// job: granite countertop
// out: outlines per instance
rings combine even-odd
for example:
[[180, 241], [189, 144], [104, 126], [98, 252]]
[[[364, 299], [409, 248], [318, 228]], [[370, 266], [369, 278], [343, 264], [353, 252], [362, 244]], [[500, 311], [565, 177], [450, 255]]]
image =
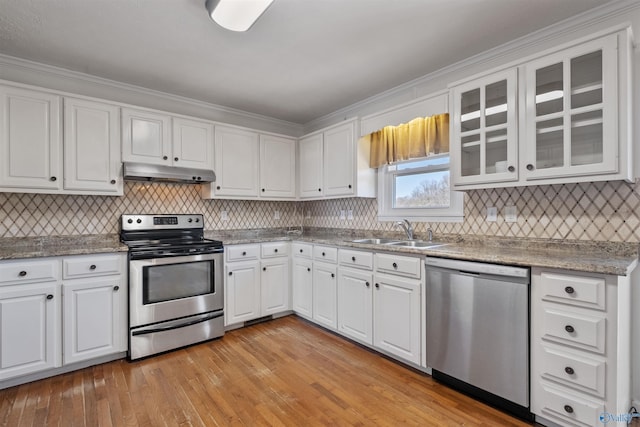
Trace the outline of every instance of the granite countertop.
[[354, 232], [350, 230], [310, 229], [301, 234], [289, 233], [285, 230], [257, 230], [247, 231], [239, 230], [222, 232], [212, 231], [206, 232], [206, 237], [223, 241], [225, 245], [249, 243], [257, 243], [278, 240], [287, 240], [379, 251], [416, 254], [429, 256], [531, 267], [557, 268], [578, 271], [626, 276], [633, 270], [638, 261], [639, 244], [633, 243], [575, 241], [561, 241], [545, 239], [533, 239], [450, 235], [438, 237], [431, 249], [424, 249], [375, 244], [355, 243], [351, 241], [362, 238], [381, 237], [405, 240], [406, 238], [395, 233], [381, 232]]
[[11, 259], [76, 255], [102, 253], [125, 252], [129, 249], [127, 246], [121, 243], [117, 234], [110, 234], [106, 235], [88, 235], [66, 236], [35, 237], [15, 238], [0, 238], [0, 260], [5, 259]]
[[[256, 243], [276, 241], [298, 241], [368, 250], [411, 254], [530, 267], [542, 267], [627, 276], [638, 262], [638, 243], [567, 241], [554, 240], [450, 235], [437, 236], [436, 246], [426, 249], [375, 244], [355, 243], [351, 241], [362, 238], [381, 237], [404, 240], [404, 236], [393, 232], [361, 231], [326, 229], [308, 229], [302, 234], [284, 229], [205, 231], [205, 238], [220, 240], [226, 245]], [[119, 241], [119, 236], [115, 234], [103, 235], [88, 235], [16, 238], [0, 238], [0, 260], [116, 252], [126, 252], [128, 248]]]

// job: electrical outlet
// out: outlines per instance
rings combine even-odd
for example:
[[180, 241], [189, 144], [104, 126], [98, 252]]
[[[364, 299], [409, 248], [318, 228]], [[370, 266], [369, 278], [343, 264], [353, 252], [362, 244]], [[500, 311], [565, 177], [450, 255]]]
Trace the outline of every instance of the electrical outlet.
[[497, 220], [497, 208], [495, 207], [488, 207], [487, 210], [487, 215], [486, 220], [489, 222], [496, 222]]
[[220, 213], [220, 217], [222, 221], [228, 221], [228, 212], [226, 210], [222, 210]]
[[347, 219], [349, 220], [353, 220], [354, 218], [353, 214], [353, 210], [351, 209], [350, 208], [347, 212]]
[[346, 220], [346, 211], [344, 210], [340, 210], [340, 212], [339, 219], [342, 220]]
[[508, 222], [516, 222], [517, 220], [517, 210], [516, 206], [506, 206], [505, 209], [505, 221]]
[[279, 210], [275, 210], [274, 213], [274, 219], [279, 220], [280, 218], [280, 212]]
[[306, 219], [310, 219], [311, 218], [311, 214], [309, 210], [307, 210], [306, 213]]

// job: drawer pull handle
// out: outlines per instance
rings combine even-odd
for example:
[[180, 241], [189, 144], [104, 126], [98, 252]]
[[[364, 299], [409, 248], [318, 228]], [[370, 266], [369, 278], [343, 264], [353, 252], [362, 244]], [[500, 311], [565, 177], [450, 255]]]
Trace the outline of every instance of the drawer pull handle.
[[94, 270], [98, 267], [95, 265], [91, 265], [90, 268], [90, 270]]
[[565, 287], [565, 292], [568, 294], [573, 294], [575, 291], [573, 287], [569, 286]]
[[54, 298], [55, 297], [51, 294], [48, 294], [46, 297], [47, 300], [50, 300]]
[[573, 368], [569, 367], [565, 367], [565, 372], [569, 375], [573, 375], [575, 372]]
[[394, 262], [392, 265], [394, 269], [397, 269], [398, 267], [397, 263]]
[[25, 271], [20, 271], [19, 274], [20, 277], [25, 277], [27, 274], [27, 272]]
[[243, 253], [242, 251], [242, 255], [245, 256], [247, 256], [245, 255], [247, 254], [245, 250]]
[[113, 287], [113, 289], [115, 292], [119, 291], [120, 287], [116, 285], [116, 286]]
[[356, 257], [354, 257], [356, 256], [352, 257], [352, 261], [355, 262], [356, 261]]
[[564, 405], [564, 410], [568, 413], [570, 414], [574, 412], [573, 408], [569, 405]]
[[569, 333], [573, 333], [575, 332], [575, 328], [574, 327], [570, 325], [566, 325], [565, 327], [565, 331]]
[[275, 251], [273, 252], [278, 253], [278, 249], [277, 248], [273, 250]]

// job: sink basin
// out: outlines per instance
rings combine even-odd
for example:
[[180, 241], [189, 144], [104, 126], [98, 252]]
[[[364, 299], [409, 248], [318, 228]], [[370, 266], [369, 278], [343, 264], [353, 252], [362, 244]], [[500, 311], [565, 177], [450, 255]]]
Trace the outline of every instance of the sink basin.
[[400, 241], [385, 243], [388, 245], [407, 247], [411, 247], [421, 249], [428, 249], [437, 247], [446, 245], [445, 244], [425, 241], [419, 241], [413, 240], [415, 241]]
[[365, 239], [357, 239], [352, 241], [352, 243], [373, 244], [387, 244], [398, 243], [398, 241], [393, 239], [381, 238], [369, 238]]

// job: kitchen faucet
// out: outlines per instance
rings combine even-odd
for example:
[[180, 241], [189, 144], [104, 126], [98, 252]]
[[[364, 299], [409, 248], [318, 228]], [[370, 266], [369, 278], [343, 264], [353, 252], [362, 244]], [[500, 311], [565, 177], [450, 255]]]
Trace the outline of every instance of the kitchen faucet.
[[409, 240], [413, 240], [413, 228], [409, 221], [405, 218], [404, 220], [396, 222], [395, 224], [402, 227], [403, 229], [406, 233]]

